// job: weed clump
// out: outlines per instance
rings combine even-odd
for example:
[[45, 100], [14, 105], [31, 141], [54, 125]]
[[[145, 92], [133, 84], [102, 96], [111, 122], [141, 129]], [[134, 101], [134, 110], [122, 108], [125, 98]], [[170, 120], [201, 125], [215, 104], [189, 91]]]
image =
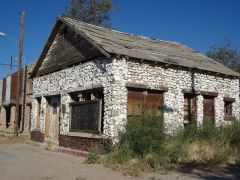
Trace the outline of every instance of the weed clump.
[[116, 168], [120, 168], [122, 167], [131, 171], [131, 169], [141, 171], [152, 169], [157, 169], [163, 166], [170, 166], [175, 165], [180, 166], [203, 167], [214, 167], [225, 162], [234, 154], [236, 164], [240, 164], [240, 156], [236, 156], [240, 153], [240, 122], [235, 120], [231, 125], [221, 127], [217, 127], [212, 123], [206, 123], [199, 127], [194, 124], [188, 126], [183, 129], [178, 130], [175, 134], [168, 135], [164, 129], [163, 119], [162, 116], [153, 116], [145, 115], [142, 117], [128, 119], [128, 123], [125, 132], [121, 132], [119, 136], [119, 142], [111, 152], [106, 155], [105, 162], [106, 164]]
[[95, 164], [99, 162], [100, 161], [100, 157], [98, 148], [97, 147], [93, 147], [90, 151], [85, 161], [87, 164]]

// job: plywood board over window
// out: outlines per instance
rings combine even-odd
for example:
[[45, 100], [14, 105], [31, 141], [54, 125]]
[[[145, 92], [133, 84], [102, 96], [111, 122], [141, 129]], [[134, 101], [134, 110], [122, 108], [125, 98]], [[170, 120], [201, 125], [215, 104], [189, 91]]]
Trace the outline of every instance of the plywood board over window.
[[203, 111], [204, 117], [203, 119], [204, 123], [208, 123], [210, 122], [214, 123], [214, 117], [215, 113], [214, 106], [214, 97], [210, 96], [204, 96], [203, 103]]
[[163, 103], [163, 92], [159, 91], [146, 90], [136, 89], [129, 89], [128, 92], [128, 117], [140, 117], [145, 113], [150, 114], [156, 116], [160, 116], [162, 111]]
[[144, 98], [143, 92], [135, 91], [128, 91], [128, 116], [141, 116], [143, 114]]
[[235, 101], [235, 99], [234, 98], [230, 98], [224, 97], [224, 119], [227, 121], [232, 120], [234, 119], [232, 111], [233, 111], [233, 104]]
[[196, 123], [196, 116], [197, 112], [196, 101], [196, 95], [192, 94], [185, 94], [184, 97], [184, 124]]

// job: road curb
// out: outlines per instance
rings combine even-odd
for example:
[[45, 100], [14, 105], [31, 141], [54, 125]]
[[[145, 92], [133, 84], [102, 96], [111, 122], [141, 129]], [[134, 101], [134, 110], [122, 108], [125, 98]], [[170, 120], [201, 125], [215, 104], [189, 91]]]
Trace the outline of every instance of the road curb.
[[[54, 146], [51, 150], [51, 151], [56, 152], [58, 152], [71, 155], [75, 156], [82, 157], [86, 158], [88, 156], [88, 152], [84, 151], [71, 149], [57, 146]], [[39, 147], [45, 150], [47, 150], [46, 147], [47, 149], [47, 144], [45, 143], [40, 143], [31, 141], [27, 141], [26, 144], [33, 145], [31, 146]]]

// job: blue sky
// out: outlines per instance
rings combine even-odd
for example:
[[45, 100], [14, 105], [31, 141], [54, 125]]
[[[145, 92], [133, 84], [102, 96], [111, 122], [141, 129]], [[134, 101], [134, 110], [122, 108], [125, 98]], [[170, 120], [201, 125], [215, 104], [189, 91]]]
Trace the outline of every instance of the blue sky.
[[[239, 9], [240, 5], [240, 0], [139, 0], [118, 0], [116, 4], [120, 11], [112, 15], [112, 23], [114, 28], [120, 31], [146, 36], [163, 40], [179, 42], [187, 45], [192, 48], [204, 53], [213, 45], [222, 43], [227, 38], [231, 40], [236, 48], [240, 49], [240, 25], [239, 21], [240, 13]], [[56, 17], [62, 13], [65, 7], [71, 0], [42, 0], [38, 1], [34, 0], [0, 0], [0, 31], [10, 36], [0, 37], [0, 63], [9, 63], [11, 55], [17, 60], [18, 54], [18, 46], [13, 40], [14, 37], [18, 42], [19, 37], [20, 19], [19, 14], [22, 9], [26, 12], [24, 42], [24, 65], [29, 63], [38, 58], [56, 20]], [[5, 66], [0, 66], [0, 79], [9, 72], [9, 68]]]

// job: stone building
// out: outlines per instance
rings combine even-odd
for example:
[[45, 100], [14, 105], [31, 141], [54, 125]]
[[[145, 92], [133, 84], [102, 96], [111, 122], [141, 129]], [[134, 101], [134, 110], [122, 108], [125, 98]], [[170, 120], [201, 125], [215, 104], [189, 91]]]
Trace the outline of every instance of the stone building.
[[[15, 72], [0, 80], [0, 129], [2, 133], [13, 133], [14, 124], [15, 118], [16, 105], [17, 85], [17, 80], [18, 72]], [[31, 114], [32, 86], [32, 81], [33, 80], [29, 79], [31, 70], [34, 66], [34, 63], [33, 63], [23, 68], [22, 78], [21, 93], [19, 107], [19, 117], [18, 121], [19, 133], [25, 135], [29, 135], [30, 126], [29, 126]]]
[[182, 128], [191, 122], [200, 125], [208, 121], [212, 121], [218, 126], [230, 123], [233, 117], [239, 118], [239, 74], [198, 52], [180, 43], [163, 41], [124, 33], [88, 24], [65, 17], [59, 17], [35, 66], [32, 73], [33, 83], [33, 92], [31, 126], [31, 137], [33, 141], [44, 142], [49, 141], [55, 145], [86, 150], [93, 144], [103, 147], [106, 139], [116, 140], [119, 130], [124, 129], [128, 117], [138, 117], [148, 110], [163, 111], [164, 125], [169, 132], [173, 132], [178, 128]]

